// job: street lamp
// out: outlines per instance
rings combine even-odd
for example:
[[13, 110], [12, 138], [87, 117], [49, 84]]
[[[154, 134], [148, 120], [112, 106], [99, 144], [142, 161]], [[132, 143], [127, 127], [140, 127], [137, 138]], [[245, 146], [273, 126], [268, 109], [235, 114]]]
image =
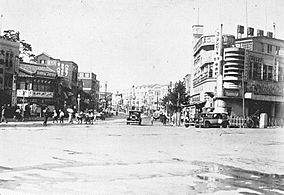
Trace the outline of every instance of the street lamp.
[[81, 98], [79, 93], [78, 95], [78, 99], [77, 97], [78, 105], [78, 114], [80, 111], [80, 102]]

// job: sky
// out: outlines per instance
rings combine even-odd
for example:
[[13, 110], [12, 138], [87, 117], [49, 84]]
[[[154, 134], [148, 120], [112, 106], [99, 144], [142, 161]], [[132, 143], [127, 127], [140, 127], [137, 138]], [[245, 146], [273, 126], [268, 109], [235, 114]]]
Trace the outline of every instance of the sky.
[[[223, 24], [223, 33], [236, 35], [237, 24], [245, 25], [248, 20], [248, 25], [257, 29], [261, 29], [265, 31], [273, 31], [272, 24], [276, 23], [276, 38], [284, 39], [284, 0], [147, 0], [52, 0], [0, 0], [0, 12], [3, 16], [2, 21], [2, 30], [12, 29], [20, 32], [20, 37], [33, 46], [33, 52], [37, 55], [44, 52], [55, 58], [73, 61], [78, 64], [79, 71], [91, 71], [95, 73], [102, 86], [107, 82], [109, 91], [115, 92], [124, 89], [145, 84], [169, 84], [170, 81], [175, 82], [182, 79], [187, 74], [191, 73], [192, 59], [192, 25], [199, 23], [205, 26], [205, 33], [214, 33], [221, 23]], [[246, 1], [247, 1], [247, 19], [246, 21]], [[197, 13], [199, 9], [199, 18]]]

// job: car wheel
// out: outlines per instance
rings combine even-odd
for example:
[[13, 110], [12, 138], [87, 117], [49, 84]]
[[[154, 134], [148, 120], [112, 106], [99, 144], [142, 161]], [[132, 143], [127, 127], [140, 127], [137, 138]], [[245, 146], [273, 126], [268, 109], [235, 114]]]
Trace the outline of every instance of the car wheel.
[[189, 124], [185, 124], [185, 127], [188, 128], [189, 126]]
[[129, 125], [128, 121], [126, 124]]
[[206, 121], [204, 125], [205, 128], [210, 128], [211, 124], [210, 126], [210, 122]]
[[228, 127], [228, 123], [226, 122], [224, 122], [220, 125], [224, 128], [227, 128]]

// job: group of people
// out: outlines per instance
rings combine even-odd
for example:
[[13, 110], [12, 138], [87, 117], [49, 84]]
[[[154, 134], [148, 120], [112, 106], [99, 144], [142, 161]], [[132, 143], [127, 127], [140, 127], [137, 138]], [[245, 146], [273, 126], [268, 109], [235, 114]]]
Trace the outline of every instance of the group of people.
[[[166, 125], [169, 119], [166, 114], [162, 113], [161, 112], [159, 116], [160, 122], [164, 125]], [[154, 119], [155, 120], [154, 114], [152, 114], [151, 117], [151, 125], [155, 124], [154, 123]]]
[[84, 120], [85, 124], [93, 124], [96, 119], [96, 117], [93, 111], [94, 110], [86, 110], [84, 113], [83, 111], [79, 112], [79, 113], [75, 110], [71, 108], [67, 108], [66, 112], [66, 115], [65, 116], [65, 113], [62, 109], [56, 110], [58, 109], [54, 109], [53, 112], [50, 112], [48, 107], [46, 107], [43, 111], [44, 120], [43, 125], [47, 125], [48, 118], [51, 116], [53, 123], [63, 123], [65, 117], [67, 115], [68, 117], [68, 123], [73, 124], [74, 120], [77, 121], [78, 124], [82, 124]]

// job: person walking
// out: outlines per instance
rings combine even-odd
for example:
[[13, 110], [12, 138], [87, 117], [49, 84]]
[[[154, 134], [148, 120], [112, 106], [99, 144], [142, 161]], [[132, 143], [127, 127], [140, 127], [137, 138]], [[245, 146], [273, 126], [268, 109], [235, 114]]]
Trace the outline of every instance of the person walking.
[[1, 121], [0, 122], [3, 122], [8, 123], [8, 122], [6, 118], [7, 113], [6, 108], [5, 106], [2, 106], [1, 115]]
[[56, 121], [58, 124], [58, 116], [57, 111], [58, 110], [54, 109], [52, 119], [53, 117], [53, 123]]
[[47, 126], [48, 117], [49, 113], [49, 110], [47, 106], [43, 111], [44, 120], [43, 125], [46, 126]]
[[60, 123], [63, 123], [64, 118], [64, 114], [63, 110], [60, 109], [59, 111], [59, 115]]
[[68, 123], [74, 124], [73, 123], [73, 116], [74, 110], [72, 108], [68, 108], [67, 110], [68, 114]]
[[154, 116], [152, 114], [151, 116], [151, 120], [150, 118], [151, 124], [152, 126], [154, 121]]

